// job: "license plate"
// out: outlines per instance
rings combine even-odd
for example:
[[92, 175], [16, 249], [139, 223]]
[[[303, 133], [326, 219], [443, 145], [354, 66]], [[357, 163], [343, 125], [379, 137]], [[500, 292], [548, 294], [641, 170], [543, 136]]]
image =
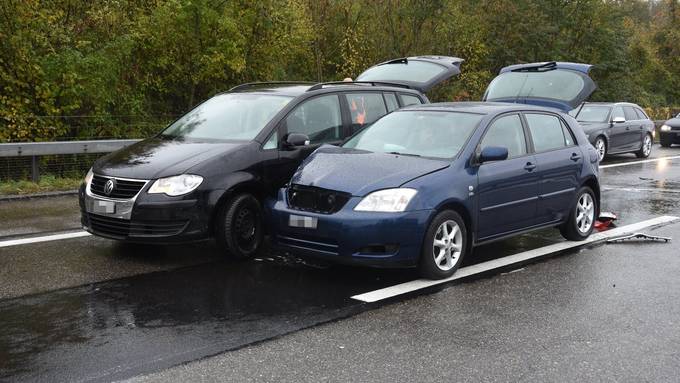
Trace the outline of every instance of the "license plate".
[[115, 208], [115, 202], [109, 201], [102, 201], [98, 200], [94, 202], [93, 207], [93, 212], [97, 213], [114, 214], [116, 209]]
[[296, 215], [289, 215], [289, 226], [294, 227], [306, 228], [311, 229], [317, 229], [317, 218], [313, 217], [302, 216]]

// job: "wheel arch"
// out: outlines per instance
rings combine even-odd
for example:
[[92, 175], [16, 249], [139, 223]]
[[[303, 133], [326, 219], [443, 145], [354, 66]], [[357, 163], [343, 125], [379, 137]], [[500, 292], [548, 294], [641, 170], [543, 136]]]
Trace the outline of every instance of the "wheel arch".
[[212, 197], [213, 202], [210, 214], [209, 228], [209, 233], [214, 233], [217, 217], [222, 208], [232, 200], [235, 196], [246, 193], [251, 194], [262, 204], [267, 192], [265, 187], [253, 174], [243, 172], [239, 176], [225, 189], [221, 189], [218, 194]]
[[595, 217], [596, 221], [600, 215], [601, 192], [598, 180], [592, 176], [586, 179], [582, 184], [581, 187], [586, 186], [590, 188], [594, 192], [597, 204], [596, 203], [597, 209], [595, 213]]
[[473, 243], [475, 242], [474, 227], [474, 223], [471, 212], [467, 206], [463, 203], [457, 200], [450, 200], [443, 203], [436, 208], [428, 221], [428, 228], [436, 215], [445, 210], [452, 210], [459, 214], [463, 220], [466, 227], [466, 233], [468, 246], [468, 250], [472, 248]]

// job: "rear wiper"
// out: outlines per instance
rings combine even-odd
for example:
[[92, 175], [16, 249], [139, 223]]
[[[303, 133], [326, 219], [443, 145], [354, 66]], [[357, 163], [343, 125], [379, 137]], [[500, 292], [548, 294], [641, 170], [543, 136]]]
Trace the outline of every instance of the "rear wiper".
[[406, 156], [421, 157], [421, 155], [409, 153], [404, 153], [393, 151], [392, 152], [388, 152], [387, 154], [400, 155]]

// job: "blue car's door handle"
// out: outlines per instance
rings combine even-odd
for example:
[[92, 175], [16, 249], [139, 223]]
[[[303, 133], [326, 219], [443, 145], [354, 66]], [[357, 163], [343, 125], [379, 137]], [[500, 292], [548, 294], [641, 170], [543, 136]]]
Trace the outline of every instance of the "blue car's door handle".
[[581, 159], [581, 156], [580, 155], [576, 153], [572, 153], [571, 157], [569, 158], [573, 161], [579, 161], [577, 160]]
[[524, 165], [524, 169], [530, 172], [536, 168], [536, 165], [531, 162], [527, 162], [525, 166]]

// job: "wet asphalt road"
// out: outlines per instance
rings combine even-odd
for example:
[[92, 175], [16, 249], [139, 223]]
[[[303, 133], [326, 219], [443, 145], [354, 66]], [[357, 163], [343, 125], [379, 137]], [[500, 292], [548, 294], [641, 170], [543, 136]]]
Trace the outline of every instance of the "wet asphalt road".
[[[367, 305], [351, 300], [350, 296], [415, 278], [412, 271], [381, 271], [351, 268], [320, 268], [277, 256], [249, 262], [223, 261], [210, 244], [168, 247], [122, 246], [103, 239], [90, 237], [0, 248], [0, 380], [37, 381], [108, 381], [152, 373], [139, 379], [151, 381], [226, 380], [311, 380], [433, 380], [445, 378], [460, 380], [669, 380], [680, 373], [679, 291], [680, 254], [674, 244], [624, 244], [593, 247], [546, 260], [514, 272], [436, 289], [438, 293], [394, 300], [388, 305]], [[620, 213], [621, 225], [665, 214], [680, 215], [680, 159], [603, 169], [603, 209]], [[78, 228], [73, 197], [57, 197], [32, 201], [0, 202], [1, 238]], [[467, 265], [562, 241], [555, 230], [546, 230], [479, 248]], [[657, 229], [661, 233], [680, 238], [680, 223]], [[680, 149], [656, 150], [655, 156], [680, 155]], [[635, 161], [634, 157], [620, 155], [605, 164]], [[167, 368], [213, 355], [217, 356], [172, 368]], [[259, 344], [252, 343], [294, 333]]]

